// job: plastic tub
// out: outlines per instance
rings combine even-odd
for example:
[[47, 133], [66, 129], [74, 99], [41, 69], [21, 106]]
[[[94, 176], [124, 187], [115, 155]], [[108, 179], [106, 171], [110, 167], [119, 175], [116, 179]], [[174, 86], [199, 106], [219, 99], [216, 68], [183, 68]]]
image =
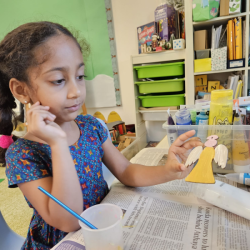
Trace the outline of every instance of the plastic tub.
[[122, 227], [123, 229], [122, 223], [123, 213], [120, 207], [116, 205], [112, 204], [99, 204], [91, 207], [85, 210], [81, 215], [82, 217], [96, 227], [97, 229], [94, 230], [90, 228], [82, 222], [80, 220], [79, 222], [83, 236], [86, 249], [93, 250], [99, 249], [106, 250], [110, 250], [123, 249], [123, 232]]
[[180, 76], [184, 74], [184, 62], [178, 62], [176, 63], [159, 64], [153, 65], [139, 66], [135, 66], [134, 69], [136, 69], [138, 74], [138, 78], [154, 78], [161, 77], [176, 76]]
[[143, 93], [147, 94], [148, 93], [154, 93], [171, 92], [175, 92], [184, 91], [184, 80], [183, 78], [181, 79], [177, 79], [165, 80], [157, 81], [139, 82], [135, 82], [135, 84], [137, 84], [139, 88], [139, 92], [143, 94]]
[[155, 110], [157, 111], [147, 111], [142, 110], [138, 111], [142, 114], [142, 119], [145, 121], [167, 121], [168, 117], [168, 112], [167, 110], [161, 111]]
[[210, 56], [210, 49], [205, 49], [203, 50], [196, 50], [196, 59], [203, 59], [211, 57]]
[[137, 98], [141, 99], [141, 103], [143, 107], [160, 107], [173, 106], [177, 106], [184, 105], [185, 103], [185, 94], [180, 94], [176, 95], [154, 95], [156, 96], [150, 95], [144, 96], [140, 96]]
[[162, 126], [164, 130], [165, 128], [167, 135], [169, 131], [175, 132], [179, 135], [191, 130], [195, 130], [196, 132], [195, 136], [199, 136], [201, 140], [204, 144], [206, 141], [208, 136], [212, 135], [216, 135], [219, 137], [217, 141], [217, 145], [221, 144], [225, 145], [228, 149], [228, 159], [226, 168], [222, 169], [213, 162], [213, 171], [216, 173], [230, 173], [234, 172], [243, 173], [250, 173], [250, 125], [188, 125], [177, 125], [169, 126], [166, 121]]

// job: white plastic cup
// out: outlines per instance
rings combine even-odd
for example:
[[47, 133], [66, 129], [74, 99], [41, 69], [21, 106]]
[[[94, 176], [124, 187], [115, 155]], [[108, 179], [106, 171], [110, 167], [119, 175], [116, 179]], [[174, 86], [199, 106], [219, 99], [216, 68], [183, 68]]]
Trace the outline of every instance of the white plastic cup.
[[85, 210], [81, 215], [81, 216], [93, 225], [99, 229], [91, 229], [79, 220], [80, 227], [81, 226], [84, 239], [85, 245], [86, 250], [123, 250], [123, 241], [122, 220], [123, 214], [121, 208], [115, 205], [111, 204], [98, 204], [100, 205], [95, 205]]

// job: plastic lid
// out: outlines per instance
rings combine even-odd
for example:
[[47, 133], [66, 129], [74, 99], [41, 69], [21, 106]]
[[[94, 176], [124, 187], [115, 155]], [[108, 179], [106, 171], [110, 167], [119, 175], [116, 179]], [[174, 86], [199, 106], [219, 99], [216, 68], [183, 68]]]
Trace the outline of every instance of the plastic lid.
[[225, 99], [223, 98], [225, 98], [229, 100], [233, 100], [233, 90], [229, 89], [221, 89], [219, 90], [213, 90], [211, 93], [211, 101], [216, 101], [221, 98]]
[[183, 118], [181, 117], [186, 117], [184, 118], [191, 116], [190, 111], [186, 109], [182, 109], [182, 110], [177, 111], [175, 115], [175, 116], [179, 118], [179, 117]]

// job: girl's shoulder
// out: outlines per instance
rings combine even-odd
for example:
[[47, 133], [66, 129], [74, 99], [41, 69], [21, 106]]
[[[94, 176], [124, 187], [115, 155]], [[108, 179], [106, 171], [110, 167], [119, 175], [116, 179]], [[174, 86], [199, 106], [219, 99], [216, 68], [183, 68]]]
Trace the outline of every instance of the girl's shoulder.
[[82, 134], [86, 135], [88, 140], [88, 137], [92, 137], [95, 136], [100, 138], [101, 143], [104, 143], [106, 140], [109, 134], [107, 128], [104, 124], [100, 124], [103, 122], [101, 121], [100, 121], [96, 118], [90, 115], [79, 115], [75, 120], [78, 125], [80, 129]]
[[10, 157], [11, 159], [14, 154], [16, 156], [21, 155], [28, 155], [28, 154], [32, 156], [44, 155], [48, 153], [48, 145], [40, 143], [33, 141], [28, 140], [23, 138], [20, 138], [10, 145], [6, 152], [6, 158]]
[[77, 116], [77, 118], [75, 120], [78, 125], [81, 129], [98, 129], [102, 128], [102, 126], [100, 122], [94, 117], [88, 114], [89, 115], [81, 115]]

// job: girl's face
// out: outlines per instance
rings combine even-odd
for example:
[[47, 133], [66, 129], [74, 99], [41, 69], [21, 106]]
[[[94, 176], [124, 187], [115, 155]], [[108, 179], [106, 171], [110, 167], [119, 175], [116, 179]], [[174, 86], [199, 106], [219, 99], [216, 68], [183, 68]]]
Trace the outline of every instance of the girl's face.
[[57, 116], [55, 122], [59, 123], [68, 122], [74, 120], [78, 114], [79, 110], [84, 102], [86, 96], [86, 92], [84, 76], [84, 66], [82, 54], [79, 48], [73, 39], [64, 35], [59, 35], [51, 38], [43, 45], [35, 50], [36, 57], [40, 60], [45, 56], [46, 60], [36, 67], [32, 67], [28, 71], [29, 78], [31, 83], [30, 96], [32, 103], [39, 101], [41, 105], [50, 107], [50, 112]]

